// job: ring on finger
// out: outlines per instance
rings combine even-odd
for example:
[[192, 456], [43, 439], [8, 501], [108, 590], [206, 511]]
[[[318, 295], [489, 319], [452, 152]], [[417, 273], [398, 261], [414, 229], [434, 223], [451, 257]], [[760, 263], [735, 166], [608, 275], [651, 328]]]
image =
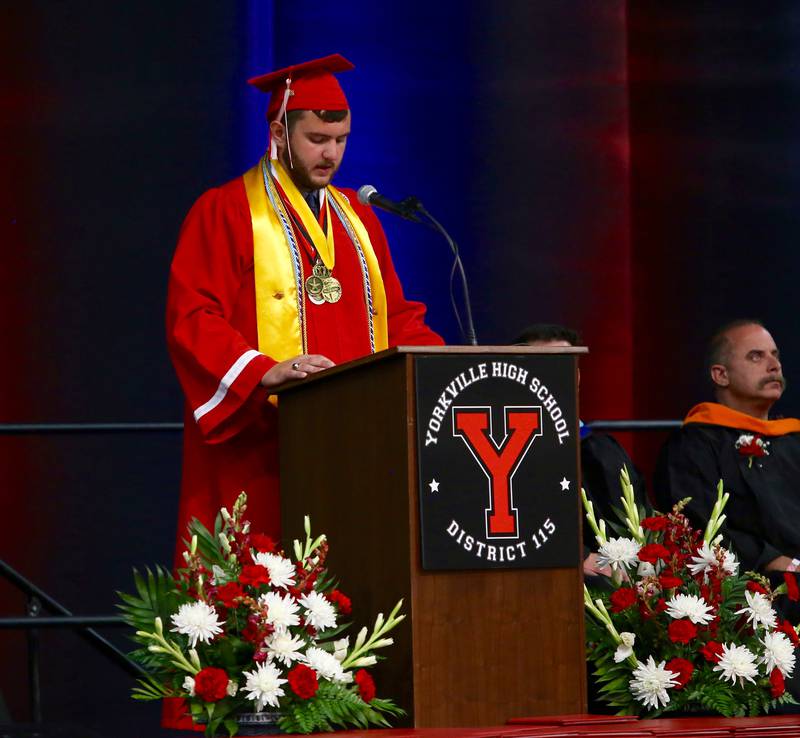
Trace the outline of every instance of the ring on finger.
[[293, 362], [292, 365], [291, 364], [293, 370], [298, 371], [300, 366], [300, 363], [298, 362]]

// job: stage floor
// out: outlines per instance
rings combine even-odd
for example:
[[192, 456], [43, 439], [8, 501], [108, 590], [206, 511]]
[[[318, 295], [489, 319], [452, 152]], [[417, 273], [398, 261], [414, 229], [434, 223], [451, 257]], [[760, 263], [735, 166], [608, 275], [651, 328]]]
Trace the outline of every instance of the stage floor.
[[368, 738], [548, 738], [577, 736], [584, 737], [610, 738], [616, 736], [623, 738], [686, 736], [698, 736], [705, 738], [716, 736], [735, 736], [739, 738], [750, 738], [776, 736], [783, 738], [800, 738], [800, 715], [783, 715], [754, 718], [692, 717], [643, 720], [633, 717], [578, 715], [523, 718], [512, 719], [504, 726], [477, 728], [466, 728], [397, 729], [343, 732], [337, 735]]

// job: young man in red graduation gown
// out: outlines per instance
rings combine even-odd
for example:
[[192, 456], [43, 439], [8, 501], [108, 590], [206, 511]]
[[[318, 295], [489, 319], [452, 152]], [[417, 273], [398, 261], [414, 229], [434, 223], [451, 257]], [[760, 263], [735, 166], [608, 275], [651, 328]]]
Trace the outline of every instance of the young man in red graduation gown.
[[741, 570], [759, 570], [777, 583], [783, 580], [783, 572], [797, 570], [800, 561], [800, 419], [769, 419], [771, 409], [783, 393], [785, 385], [778, 349], [770, 333], [758, 321], [742, 320], [727, 325], [717, 332], [709, 345], [708, 366], [717, 401], [699, 404], [690, 410], [682, 427], [670, 437], [662, 451], [656, 472], [656, 491], [659, 508], [665, 510], [684, 497], [692, 498], [685, 511], [700, 531], [705, 527], [717, 496], [716, 488], [720, 478], [730, 497], [725, 512], [727, 519], [722, 531], [741, 563]]
[[348, 103], [334, 73], [352, 69], [352, 64], [337, 54], [249, 80], [252, 85], [272, 95], [267, 114], [271, 139], [270, 154], [240, 178], [202, 194], [184, 223], [170, 273], [167, 312], [167, 333], [170, 352], [187, 400], [179, 526], [179, 536], [192, 516], [210, 526], [219, 507], [231, 504], [242, 489], [248, 493], [249, 514], [255, 528], [277, 538], [280, 534], [277, 465], [277, 409], [270, 392], [284, 381], [301, 379], [326, 368], [397, 344], [441, 344], [443, 340], [424, 324], [424, 305], [406, 300], [393, 265], [384, 232], [371, 208], [361, 205], [352, 191], [335, 189], [330, 183], [342, 160], [352, 123]]
[[343, 157], [352, 122], [348, 102], [334, 74], [354, 67], [337, 54], [248, 80], [252, 85], [272, 95], [268, 108], [270, 143], [269, 154], [240, 178], [202, 194], [185, 220], [170, 272], [167, 311], [167, 344], [186, 398], [183, 471], [178, 526], [178, 537], [184, 537], [187, 523], [195, 517], [210, 527], [220, 506], [230, 506], [243, 489], [248, 495], [248, 516], [255, 530], [280, 538], [277, 413], [273, 389], [286, 381], [303, 379], [328, 367], [399, 344], [438, 345], [444, 341], [424, 324], [425, 306], [405, 299], [380, 222], [370, 208], [360, 204], [353, 191], [330, 185]]

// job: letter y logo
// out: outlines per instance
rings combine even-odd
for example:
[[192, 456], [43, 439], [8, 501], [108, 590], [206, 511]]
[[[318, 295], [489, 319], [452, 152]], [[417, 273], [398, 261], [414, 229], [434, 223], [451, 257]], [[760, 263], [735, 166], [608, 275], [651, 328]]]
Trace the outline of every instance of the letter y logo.
[[486, 510], [486, 538], [515, 538], [519, 537], [517, 510], [513, 505], [512, 478], [526, 454], [534, 438], [542, 435], [540, 407], [504, 407], [505, 435], [499, 445], [494, 442], [491, 426], [491, 407], [453, 407], [453, 436], [460, 436], [489, 480], [489, 506]]

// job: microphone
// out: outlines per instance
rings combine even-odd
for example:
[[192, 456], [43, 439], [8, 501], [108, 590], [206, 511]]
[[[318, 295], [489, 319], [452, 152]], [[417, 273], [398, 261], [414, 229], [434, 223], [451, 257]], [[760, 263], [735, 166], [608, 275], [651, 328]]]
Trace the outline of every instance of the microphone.
[[374, 186], [366, 184], [358, 188], [357, 195], [358, 199], [361, 204], [374, 206], [401, 217], [416, 222], [421, 222], [414, 213], [418, 208], [418, 202], [415, 198], [411, 197], [399, 203], [392, 200], [380, 194]]

